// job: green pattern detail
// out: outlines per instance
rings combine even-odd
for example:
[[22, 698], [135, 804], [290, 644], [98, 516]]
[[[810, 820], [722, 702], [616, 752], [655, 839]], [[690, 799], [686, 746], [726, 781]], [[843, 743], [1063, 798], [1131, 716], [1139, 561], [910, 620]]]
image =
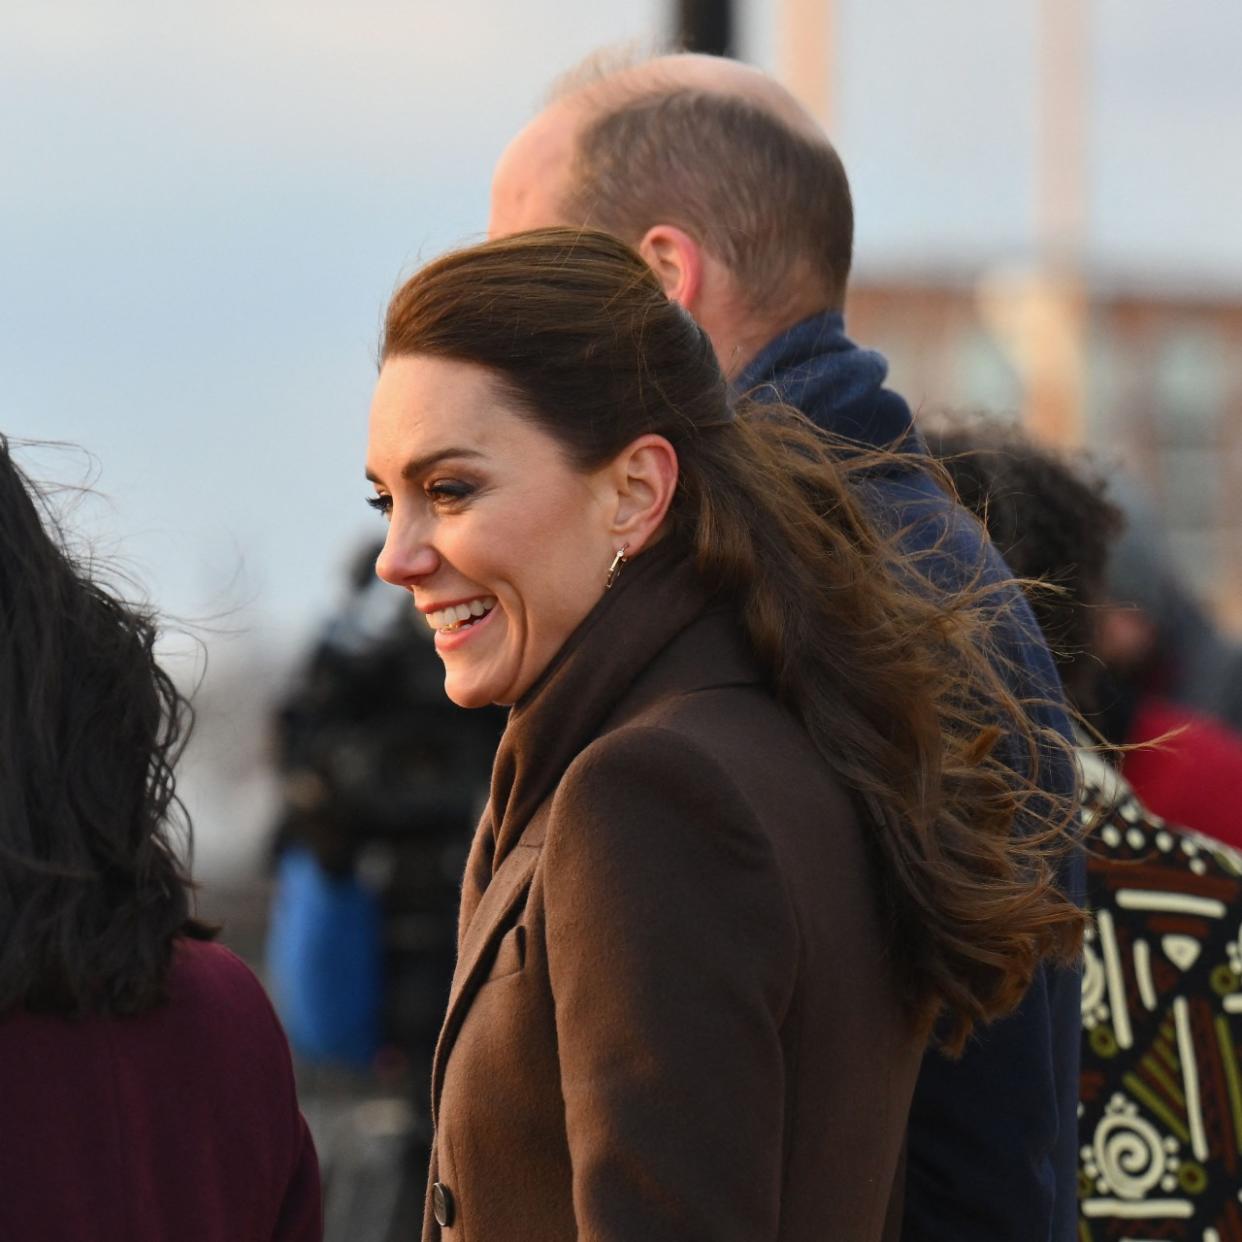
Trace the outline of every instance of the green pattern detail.
[[1236, 1145], [1240, 1155], [1242, 1153], [1242, 1082], [1240, 1078], [1238, 1062], [1228, 1021], [1223, 1016], [1217, 1015], [1214, 1022], [1226, 1079]]
[[1167, 1039], [1161, 1038], [1155, 1045], [1155, 1050], [1160, 1057], [1171, 1070], [1179, 1074], [1181, 1073], [1180, 1061]]
[[1201, 1165], [1193, 1161], [1185, 1161], [1180, 1166], [1178, 1172], [1178, 1181], [1185, 1192], [1192, 1195], [1199, 1194], [1206, 1188], [1208, 1181], [1207, 1173]]
[[1183, 1143], [1188, 1143], [1190, 1138], [1186, 1124], [1132, 1072], [1123, 1076], [1123, 1082], [1127, 1089], [1165, 1123]]
[[1115, 1056], [1118, 1050], [1118, 1045], [1112, 1030], [1105, 1026], [1099, 1025], [1090, 1032], [1090, 1040], [1093, 1050], [1102, 1057], [1109, 1058]]
[[1220, 964], [1213, 969], [1210, 976], [1210, 983], [1213, 990], [1222, 996], [1229, 995], [1237, 989], [1239, 980], [1232, 967], [1227, 964]]
[[1143, 1058], [1141, 1062], [1142, 1067], [1165, 1089], [1172, 1099], [1180, 1106], [1185, 1107], [1185, 1099], [1181, 1086], [1173, 1080], [1166, 1069], [1153, 1057], [1149, 1055]]

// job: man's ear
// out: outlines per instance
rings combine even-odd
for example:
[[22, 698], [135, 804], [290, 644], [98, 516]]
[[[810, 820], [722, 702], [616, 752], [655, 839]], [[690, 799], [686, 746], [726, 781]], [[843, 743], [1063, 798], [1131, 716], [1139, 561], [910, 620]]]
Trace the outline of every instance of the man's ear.
[[618, 454], [609, 468], [610, 482], [615, 490], [616, 502], [611, 532], [618, 548], [628, 543], [630, 555], [634, 555], [651, 543], [663, 524], [676, 490], [679, 476], [679, 465], [675, 449], [663, 436], [648, 434], [636, 439]]
[[699, 243], [685, 231], [672, 225], [654, 225], [646, 232], [637, 247], [638, 252], [651, 268], [669, 298], [693, 314], [702, 287], [703, 277], [703, 255]]

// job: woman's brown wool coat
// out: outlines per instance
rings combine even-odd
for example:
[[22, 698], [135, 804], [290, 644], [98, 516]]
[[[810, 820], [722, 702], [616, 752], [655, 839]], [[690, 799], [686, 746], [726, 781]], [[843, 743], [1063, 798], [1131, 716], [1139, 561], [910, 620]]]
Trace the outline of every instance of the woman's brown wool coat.
[[634, 561], [530, 694], [515, 708], [496, 765], [491, 804], [475, 839], [464, 887], [458, 965], [433, 1077], [434, 1144], [423, 1238], [428, 1242], [868, 1242], [898, 1236], [903, 1137], [923, 1044], [903, 1020], [886, 964], [860, 827], [847, 798], [800, 728], [767, 690], [729, 609], [707, 603], [688, 563], [662, 545]]

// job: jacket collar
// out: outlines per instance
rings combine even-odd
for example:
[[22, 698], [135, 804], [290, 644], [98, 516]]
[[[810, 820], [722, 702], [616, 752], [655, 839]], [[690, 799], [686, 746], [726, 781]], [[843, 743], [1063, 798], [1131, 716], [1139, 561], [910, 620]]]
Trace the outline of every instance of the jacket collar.
[[494, 763], [488, 816], [493, 848], [493, 870], [505, 859], [534, 813], [553, 790], [571, 761], [600, 731], [607, 718], [653, 659], [704, 612], [710, 600], [687, 552], [672, 535], [633, 559], [524, 697], [513, 708]]
[[895, 448], [909, 452], [925, 452], [905, 400], [884, 386], [889, 364], [880, 353], [858, 347], [846, 336], [843, 316], [836, 312], [822, 312], [804, 319], [775, 338], [744, 368], [735, 385], [737, 392], [792, 405], [826, 431], [869, 448]]
[[729, 601], [712, 599], [683, 544], [671, 535], [631, 561], [534, 685], [512, 710], [494, 762], [489, 802], [474, 837], [465, 870], [459, 918], [459, 954], [482, 899], [508, 857], [521, 842], [531, 843], [530, 823], [576, 755], [598, 735], [660, 696], [714, 686], [755, 682], [763, 678]]

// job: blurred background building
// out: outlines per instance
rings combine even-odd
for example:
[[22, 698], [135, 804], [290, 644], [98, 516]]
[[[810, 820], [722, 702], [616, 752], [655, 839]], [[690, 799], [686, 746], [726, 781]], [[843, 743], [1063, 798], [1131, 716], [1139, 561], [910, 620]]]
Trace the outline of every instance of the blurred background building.
[[[1143, 481], [1165, 522], [1169, 548], [1184, 578], [1230, 630], [1242, 630], [1242, 338], [1242, 298], [1227, 292], [1183, 289], [1113, 276], [1085, 283], [1078, 403], [1072, 428], [1054, 440], [1088, 445], [1103, 458], [1117, 460]], [[984, 409], [1020, 418], [1030, 399], [1021, 350], [1007, 346], [1007, 336], [1024, 331], [1007, 318], [1031, 319], [1043, 309], [1029, 302], [1039, 296], [1018, 279], [1016, 288], [996, 289], [996, 275], [960, 271], [863, 278], [855, 284], [847, 312], [852, 334], [888, 355], [895, 387], [918, 406]]]

